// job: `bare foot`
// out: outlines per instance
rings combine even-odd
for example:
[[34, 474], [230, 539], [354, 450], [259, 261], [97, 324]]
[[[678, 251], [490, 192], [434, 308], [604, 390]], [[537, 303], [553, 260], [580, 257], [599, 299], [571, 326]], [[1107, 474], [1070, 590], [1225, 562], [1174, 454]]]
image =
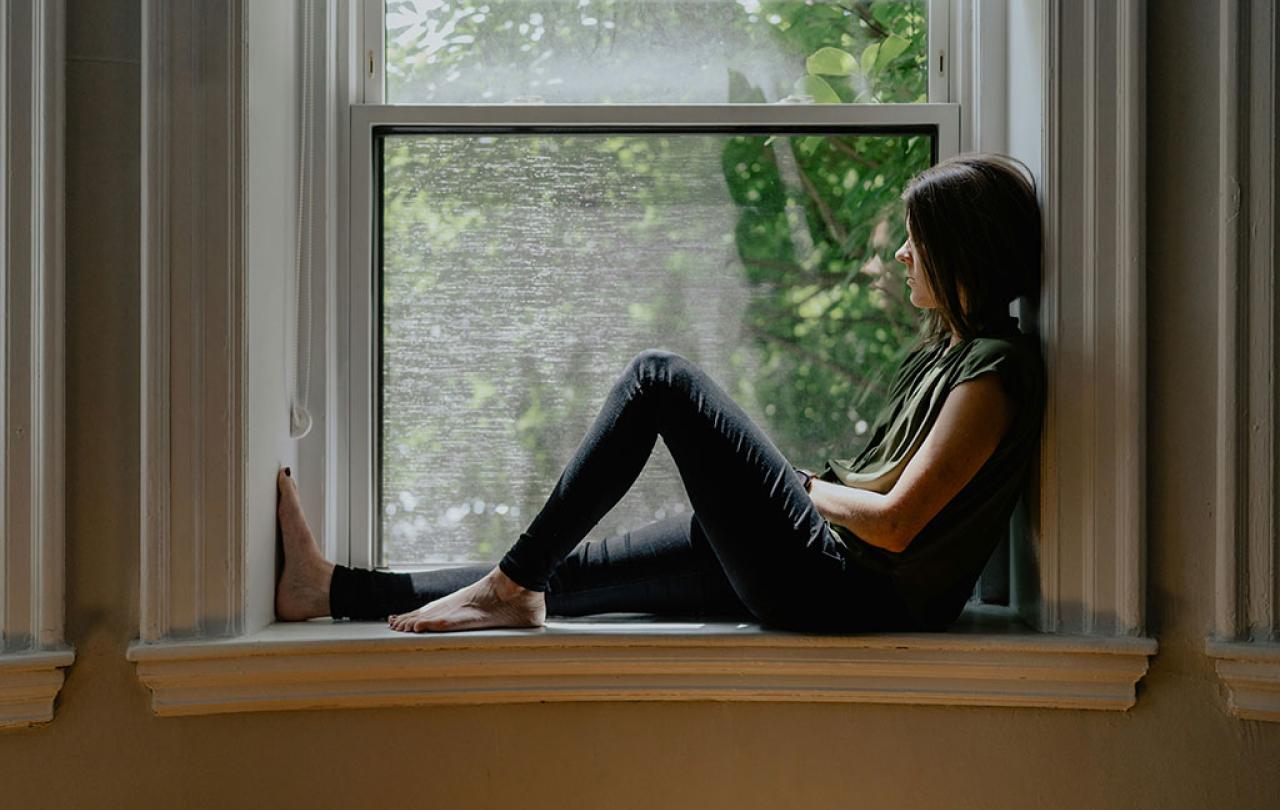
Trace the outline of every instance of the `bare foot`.
[[545, 595], [541, 592], [528, 590], [518, 585], [495, 566], [484, 578], [451, 594], [432, 601], [410, 613], [389, 616], [389, 625], [392, 629], [407, 632], [442, 632], [504, 627], [537, 627], [545, 624]]
[[304, 517], [294, 480], [282, 469], [278, 471], [277, 481], [279, 493], [278, 518], [282, 534], [285, 560], [282, 573], [277, 586], [275, 605], [277, 619], [281, 621], [296, 621], [329, 615], [329, 587], [334, 567], [320, 552]]

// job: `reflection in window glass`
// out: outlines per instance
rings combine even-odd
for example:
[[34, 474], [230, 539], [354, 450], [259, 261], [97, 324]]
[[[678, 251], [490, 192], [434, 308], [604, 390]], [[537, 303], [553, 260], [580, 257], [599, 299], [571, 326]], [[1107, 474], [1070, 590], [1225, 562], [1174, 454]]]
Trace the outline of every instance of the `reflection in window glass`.
[[[889, 376], [916, 333], [918, 311], [910, 303], [902, 269], [891, 257], [904, 236], [899, 195], [907, 179], [931, 161], [928, 136], [598, 135], [387, 135], [384, 143], [380, 565], [496, 560], [533, 519], [627, 361], [643, 348], [677, 351], [705, 368], [766, 431], [794, 464], [817, 468], [826, 457], [851, 457], [861, 448], [886, 393]], [[595, 529], [604, 537], [690, 509], [674, 463], [662, 442], [635, 486]]]
[[550, 103], [622, 102], [667, 103], [748, 103], [810, 98], [816, 102], [922, 102], [927, 100], [927, 35], [926, 0], [487, 0], [388, 0], [386, 7], [386, 99], [388, 103], [492, 103], [541, 100]]

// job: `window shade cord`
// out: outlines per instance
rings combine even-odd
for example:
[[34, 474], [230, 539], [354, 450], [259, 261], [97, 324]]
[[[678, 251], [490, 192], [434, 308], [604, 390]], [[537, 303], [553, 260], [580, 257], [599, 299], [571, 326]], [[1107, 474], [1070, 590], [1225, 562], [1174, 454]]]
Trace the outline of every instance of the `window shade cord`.
[[307, 408], [311, 375], [312, 255], [313, 184], [310, 175], [312, 169], [314, 112], [313, 92], [314, 78], [312, 43], [314, 36], [314, 0], [303, 0], [302, 60], [297, 189], [297, 218], [294, 274], [295, 314], [291, 356], [292, 374], [290, 420], [290, 436], [295, 439], [303, 438], [311, 428], [312, 420]]

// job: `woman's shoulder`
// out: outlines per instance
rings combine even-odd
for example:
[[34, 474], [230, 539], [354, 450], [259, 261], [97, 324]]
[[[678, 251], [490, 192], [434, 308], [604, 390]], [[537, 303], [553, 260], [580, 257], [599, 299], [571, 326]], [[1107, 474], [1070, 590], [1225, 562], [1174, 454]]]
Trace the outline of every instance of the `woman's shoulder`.
[[1001, 334], [976, 336], [968, 341], [952, 363], [948, 388], [952, 388], [964, 382], [991, 371], [997, 372], [1012, 394], [1021, 399], [1037, 400], [1042, 394], [1045, 371], [1037, 334], [1013, 331]]

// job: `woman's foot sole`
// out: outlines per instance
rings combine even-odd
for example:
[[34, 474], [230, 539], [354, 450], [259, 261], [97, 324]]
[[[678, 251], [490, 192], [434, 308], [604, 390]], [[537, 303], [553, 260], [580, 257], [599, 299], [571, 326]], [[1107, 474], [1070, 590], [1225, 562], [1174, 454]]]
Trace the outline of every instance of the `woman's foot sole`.
[[329, 615], [329, 587], [334, 567], [320, 552], [303, 514], [295, 482], [285, 467], [278, 472], [279, 503], [277, 513], [283, 539], [284, 565], [277, 587], [275, 600], [276, 616], [278, 621], [297, 621]]

